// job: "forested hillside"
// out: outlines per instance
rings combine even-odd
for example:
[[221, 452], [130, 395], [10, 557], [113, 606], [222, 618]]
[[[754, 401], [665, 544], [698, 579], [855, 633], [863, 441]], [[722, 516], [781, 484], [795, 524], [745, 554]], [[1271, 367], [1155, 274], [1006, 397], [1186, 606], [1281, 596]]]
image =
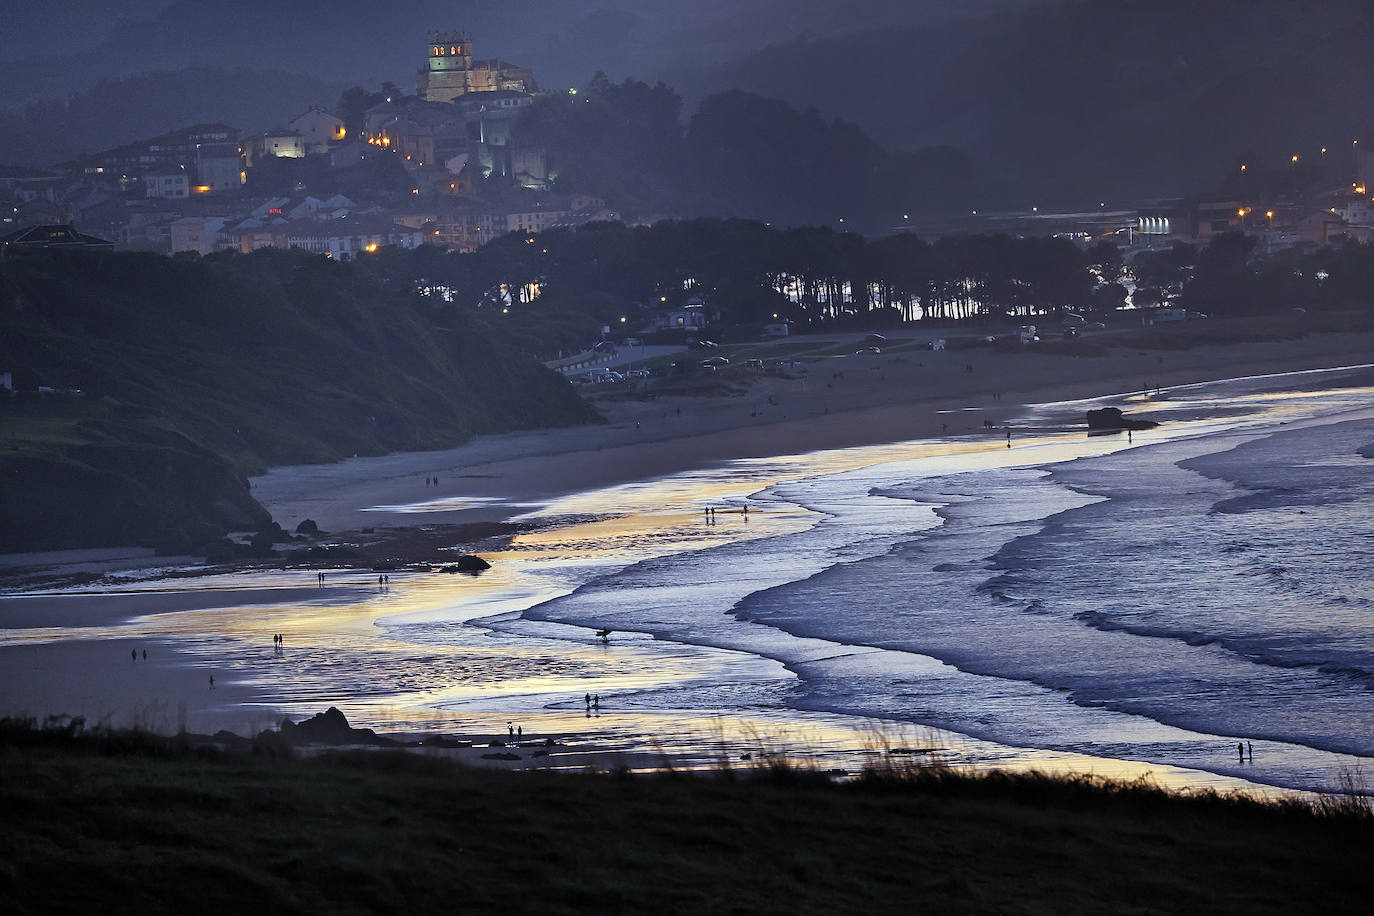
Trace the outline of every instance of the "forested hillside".
[[248, 256], [223, 255], [195, 261], [136, 254], [25, 253], [0, 261], [0, 369], [13, 372], [18, 393], [0, 404], [0, 551], [167, 541], [192, 545], [225, 529], [256, 527], [266, 516], [249, 495], [245, 476], [270, 465], [330, 461], [346, 456], [449, 446], [477, 433], [585, 422], [595, 417], [565, 382], [466, 309], [448, 308], [436, 316], [407, 284], [385, 284], [363, 269], [299, 252], [263, 251]]
[[1161, 197], [1206, 189], [1241, 153], [1279, 163], [1295, 152], [1316, 157], [1321, 146], [1329, 146], [1332, 171], [1343, 177], [1351, 170], [1350, 141], [1369, 130], [1367, 99], [1374, 93], [1374, 6], [1362, 0], [1324, 0], [1320, 5], [1279, 0], [1054, 0], [994, 17], [933, 27], [896, 18], [885, 26], [782, 40], [728, 62], [673, 70], [665, 78], [691, 90], [686, 102], [732, 87], [777, 97], [859, 123], [884, 145], [901, 150], [942, 143], [962, 147], [991, 165], [1013, 187], [1053, 199], [1092, 203], [1099, 195]]
[[898, 153], [885, 148], [854, 122], [825, 118], [815, 109], [799, 110], [785, 101], [734, 90], [707, 97], [683, 124], [681, 96], [670, 86], [627, 79], [617, 84], [598, 72], [580, 94], [540, 97], [515, 128], [518, 141], [547, 149], [558, 189], [593, 193], [633, 218], [669, 215], [743, 217], [793, 226], [826, 225], [873, 230], [899, 224], [908, 213], [964, 211], [1015, 192], [964, 150], [945, 147]]

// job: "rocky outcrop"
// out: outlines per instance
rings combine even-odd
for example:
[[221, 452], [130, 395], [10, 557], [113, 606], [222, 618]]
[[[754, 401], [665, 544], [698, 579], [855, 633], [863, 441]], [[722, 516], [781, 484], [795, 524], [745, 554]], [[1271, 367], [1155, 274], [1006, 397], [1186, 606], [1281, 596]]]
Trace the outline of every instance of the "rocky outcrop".
[[300, 723], [293, 723], [288, 719], [282, 719], [279, 735], [290, 745], [311, 744], [336, 746], [341, 745], [369, 745], [387, 747], [397, 747], [402, 745], [392, 739], [377, 735], [372, 729], [350, 727], [343, 712], [331, 706], [328, 710]]
[[480, 572], [490, 568], [490, 564], [479, 556], [473, 555], [465, 555], [458, 558], [456, 562], [452, 565], [458, 572]]

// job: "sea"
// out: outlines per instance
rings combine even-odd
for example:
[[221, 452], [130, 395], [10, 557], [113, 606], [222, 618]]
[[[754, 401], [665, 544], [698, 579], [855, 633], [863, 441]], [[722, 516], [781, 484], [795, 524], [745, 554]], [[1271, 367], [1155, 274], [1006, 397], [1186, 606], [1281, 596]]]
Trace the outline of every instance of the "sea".
[[[44, 640], [124, 636], [160, 639], [192, 665], [215, 666], [250, 691], [255, 707], [305, 715], [335, 704], [356, 724], [394, 731], [498, 731], [514, 720], [528, 733], [677, 756], [679, 767], [782, 754], [843, 774], [892, 756], [960, 765], [1035, 768], [1150, 778], [1170, 785], [1331, 790], [1374, 768], [1374, 366], [1226, 380], [1026, 407], [1002, 430], [984, 431], [978, 411], [953, 412], [948, 438], [732, 462], [512, 509], [538, 526], [487, 556], [493, 569], [476, 576], [397, 572], [387, 586], [365, 569], [329, 574], [340, 593], [277, 604], [149, 614], [113, 628], [48, 629]], [[1084, 411], [1109, 404], [1160, 423], [1155, 429], [1092, 434], [1082, 427]], [[209, 578], [214, 587], [291, 584], [302, 571]], [[285, 658], [262, 648], [275, 631], [288, 634]], [[454, 499], [504, 497], [475, 491]]]

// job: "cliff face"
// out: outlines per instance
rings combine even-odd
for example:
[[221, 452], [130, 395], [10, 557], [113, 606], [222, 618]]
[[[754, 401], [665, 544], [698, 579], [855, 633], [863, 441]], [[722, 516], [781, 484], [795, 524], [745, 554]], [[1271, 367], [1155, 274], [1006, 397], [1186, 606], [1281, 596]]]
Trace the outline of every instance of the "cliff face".
[[0, 551], [136, 544], [184, 550], [231, 530], [254, 529], [269, 519], [250, 495], [246, 475], [273, 465], [334, 460], [356, 454], [447, 447], [480, 433], [587, 422], [597, 418], [561, 377], [487, 333], [475, 315], [447, 311], [441, 328], [417, 296], [376, 279], [365, 269], [295, 252], [268, 251], [249, 256], [216, 256], [200, 262], [131, 254], [90, 255], [30, 253], [0, 261], [0, 369], [14, 372], [18, 393], [0, 399]]

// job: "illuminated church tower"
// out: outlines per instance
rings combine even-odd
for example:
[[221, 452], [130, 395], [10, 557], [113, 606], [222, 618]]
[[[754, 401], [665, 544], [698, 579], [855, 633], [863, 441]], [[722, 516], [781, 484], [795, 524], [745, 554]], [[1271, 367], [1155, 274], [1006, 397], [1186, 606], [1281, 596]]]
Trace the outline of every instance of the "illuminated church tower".
[[532, 71], [496, 58], [474, 60], [471, 48], [471, 36], [467, 32], [432, 33], [427, 49], [428, 59], [427, 65], [418, 71], [417, 87], [419, 98], [431, 102], [450, 102], [461, 96], [477, 92], [510, 91], [529, 93], [537, 91]]
[[426, 101], [449, 102], [471, 90], [469, 82], [472, 69], [471, 36], [463, 32], [436, 33], [430, 35], [427, 66], [419, 70], [417, 83], [418, 95]]

